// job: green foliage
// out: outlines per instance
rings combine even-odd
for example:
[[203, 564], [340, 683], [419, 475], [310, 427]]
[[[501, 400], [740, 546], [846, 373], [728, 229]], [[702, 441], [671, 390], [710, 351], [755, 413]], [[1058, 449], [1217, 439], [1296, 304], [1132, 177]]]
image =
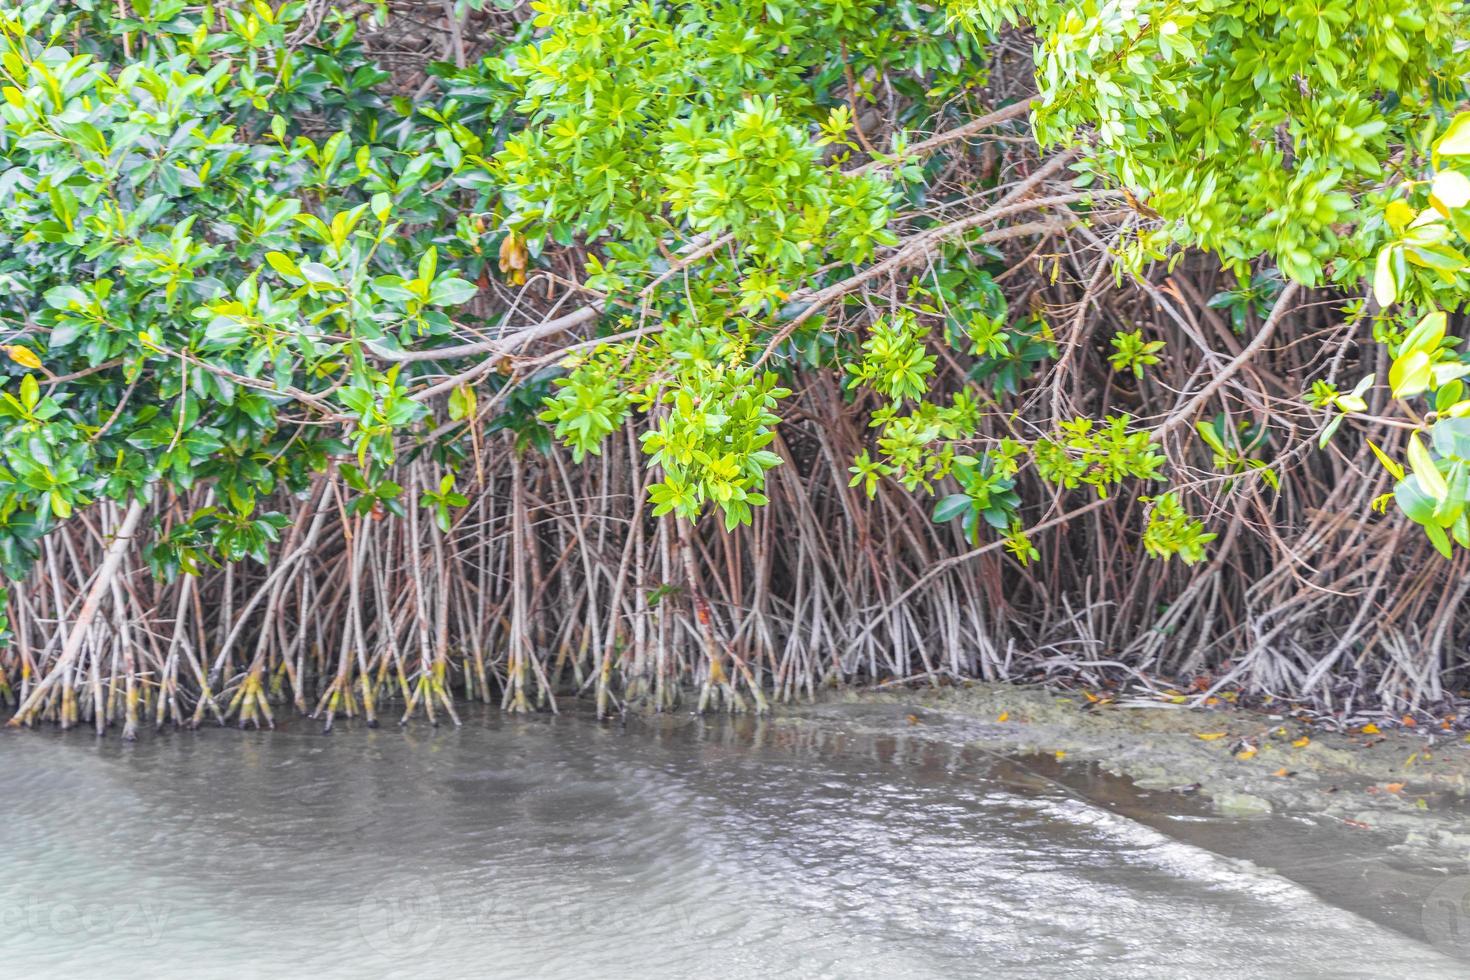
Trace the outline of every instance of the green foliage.
[[964, 535], [978, 545], [981, 522], [1001, 531], [1008, 531], [1017, 523], [1020, 498], [1014, 489], [1015, 480], [1003, 475], [1004, 467], [997, 467], [989, 457], [976, 462], [965, 462], [953, 471], [963, 492], [942, 497], [933, 509], [933, 521], [943, 523], [959, 517]]
[[[1387, 378], [1391, 395], [1405, 402], [1428, 400], [1430, 452], [1417, 431], [1410, 435], [1407, 453], [1408, 471], [1373, 444], [1374, 453], [1396, 481], [1393, 497], [1400, 511], [1421, 527], [1439, 552], [1451, 556], [1451, 541], [1470, 548], [1470, 525], [1464, 514], [1470, 502], [1470, 484], [1466, 472], [1467, 446], [1462, 436], [1470, 409], [1462, 378], [1470, 373], [1461, 338], [1449, 335], [1447, 309], [1463, 306], [1470, 283], [1466, 276], [1470, 263], [1461, 249], [1470, 234], [1470, 178], [1457, 168], [1470, 153], [1470, 112], [1456, 116], [1431, 144], [1420, 179], [1404, 179], [1384, 208], [1383, 221], [1391, 237], [1379, 249], [1371, 276], [1375, 299], [1388, 311], [1375, 324], [1375, 336], [1388, 345], [1393, 357]], [[1361, 394], [1373, 380], [1362, 381], [1354, 394]], [[1343, 411], [1367, 409], [1354, 404]]]
[[[1383, 312], [1374, 317], [1373, 333], [1394, 355], [1388, 383], [1395, 399], [1429, 399], [1437, 416], [1470, 416], [1461, 378], [1470, 371], [1458, 338], [1446, 336], [1446, 311], [1462, 308], [1470, 294], [1465, 242], [1470, 238], [1470, 179], [1462, 162], [1470, 155], [1470, 113], [1450, 114], [1464, 102], [1470, 58], [1470, 8], [1457, 0], [1321, 0], [1267, 4], [1230, 0], [1185, 4], [1172, 0], [1144, 0], [1128, 4], [1077, 4], [1047, 0], [950, 0], [950, 10], [979, 35], [1024, 22], [1036, 32], [1038, 100], [1033, 123], [1042, 143], [1080, 148], [1079, 184], [1103, 181], [1127, 188], [1144, 221], [1127, 255], [1134, 270], [1188, 246], [1210, 250], [1236, 272], [1241, 285], [1210, 299], [1242, 331], [1275, 289], [1261, 259], [1303, 285], [1331, 285], [1360, 296], [1366, 281]], [[1445, 553], [1459, 500], [1454, 489], [1434, 476], [1441, 463], [1420, 450], [1416, 476], [1400, 481], [1394, 499]], [[1332, 413], [1319, 436], [1324, 447], [1350, 415], [1366, 413], [1371, 376], [1346, 395], [1325, 381], [1313, 386], [1308, 402]], [[1222, 469], [1260, 468], [1219, 431], [1213, 439], [1200, 429]], [[1123, 371], [1131, 350], [1120, 346], [1113, 364]], [[1355, 303], [1346, 309], [1353, 320], [1373, 311]], [[1374, 447], [1390, 473], [1404, 468]]]
[[553, 435], [572, 449], [574, 461], [581, 462], [587, 454], [600, 454], [602, 441], [622, 425], [629, 409], [629, 400], [623, 389], [616, 362], [602, 357], [596, 357], [577, 366], [567, 377], [556, 379], [557, 393], [546, 400], [546, 408], [537, 418], [554, 426]]
[[772, 411], [777, 401], [791, 392], [777, 385], [777, 375], [721, 365], [655, 397], [661, 408], [658, 426], [641, 437], [653, 464], [662, 467], [664, 478], [649, 489], [655, 515], [670, 513], [693, 519], [707, 501], [713, 501], [724, 511], [726, 528], [751, 523], [751, 508], [765, 503], [764, 473], [781, 462], [781, 456], [766, 448], [775, 437], [774, 424], [780, 420]]
[[1119, 331], [1109, 341], [1114, 351], [1108, 359], [1114, 371], [1132, 373], [1135, 378], [1141, 379], [1146, 369], [1158, 363], [1160, 359], [1157, 353], [1165, 347], [1165, 341], [1144, 341], [1141, 329], [1128, 332]]
[[[388, 114], [373, 87], [388, 77], [362, 60], [350, 22], [341, 22], [311, 48], [285, 46], [303, 5], [225, 12], [224, 21], [199, 19], [199, 11], [179, 4], [132, 5], [140, 21], [121, 23], [89, 5], [20, 2], [0, 11], [0, 324], [22, 332], [34, 323], [45, 346], [12, 346], [11, 360], [46, 375], [75, 378], [41, 393], [35, 377], [4, 393], [4, 411], [13, 421], [0, 436], [0, 511], [13, 517], [0, 551], [7, 571], [18, 575], [34, 552], [32, 523], [13, 519], [27, 512], [42, 529], [93, 499], [152, 495], [160, 482], [186, 489], [202, 481], [217, 482], [231, 506], [196, 516], [159, 568], [191, 568], [206, 542], [227, 559], [264, 556], [280, 515], [255, 516], [253, 500], [281, 486], [298, 490], [338, 447], [328, 430], [282, 423], [300, 407], [329, 419], [345, 406], [360, 465], [393, 459], [394, 435], [425, 413], [408, 395], [408, 379], [372, 367], [370, 344], [388, 345], [447, 334], [453, 327], [443, 310], [473, 298], [473, 285], [438, 266], [436, 250], [408, 232], [395, 213], [446, 220], [455, 202], [429, 203], [424, 183], [449, 178], [443, 158], [425, 151], [432, 135]], [[151, 25], [156, 31], [131, 59], [123, 59], [119, 34]], [[319, 142], [288, 121], [303, 117], [341, 127]]]
[[920, 399], [928, 390], [930, 377], [936, 364], [936, 358], [927, 352], [923, 343], [924, 331], [918, 326], [914, 313], [900, 309], [892, 315], [878, 318], [872, 326], [870, 336], [863, 344], [864, 355], [858, 363], [847, 365], [851, 386], [866, 385], [895, 402]]
[[1468, 11], [1458, 0], [1324, 0], [1263, 4], [1241, 0], [1181, 3], [1176, 0], [1144, 0], [1127, 4], [1077, 4], [1048, 0], [951, 0], [951, 8], [975, 30], [990, 31], [1005, 23], [1027, 22], [1038, 34], [1037, 75], [1041, 97], [1035, 116], [1037, 135], [1046, 144], [1088, 143], [1083, 172], [1130, 188], [1162, 222], [1139, 235], [1138, 259], [1169, 245], [1200, 247], [1216, 253], [1246, 278], [1256, 257], [1268, 254], [1288, 277], [1309, 285], [1332, 281], [1352, 288], [1363, 275], [1383, 230], [1380, 214], [1385, 166], [1399, 147], [1419, 145], [1423, 125], [1459, 96], [1444, 81], [1465, 77], [1470, 55], [1458, 42], [1466, 36]]
[[448, 533], [453, 523], [452, 509], [466, 507], [469, 502], [468, 498], [455, 490], [455, 478], [453, 474], [447, 474], [440, 479], [437, 489], [425, 490], [420, 499], [420, 506], [430, 510], [436, 524], [442, 532]]
[[[853, 403], [871, 411], [872, 444], [853, 461], [853, 484], [873, 496], [881, 479], [933, 494], [952, 481], [961, 491], [943, 499], [972, 541], [987, 526], [1024, 562], [1036, 555], [1022, 529], [1018, 478], [1031, 457], [1044, 478], [1105, 493], [1125, 478], [1158, 479], [1163, 460], [1120, 420], [1066, 423], [1056, 440], [1006, 437], [979, 454], [970, 445], [997, 400], [1023, 394], [1057, 347], [1041, 305], [1013, 314], [999, 287], [999, 253], [961, 240], [942, 247], [923, 278], [857, 337], [832, 336], [814, 316], [766, 361], [760, 353], [805, 308], [803, 296], [849, 276], [898, 241], [894, 226], [929, 204], [947, 160], [909, 155], [906, 128], [964, 116], [989, 78], [980, 40], [912, 0], [769, 0], [758, 9], [728, 0], [538, 0], [532, 17], [488, 56], [465, 66], [433, 65], [434, 98], [406, 99], [362, 52], [354, 13], [307, 3], [105, 4], [10, 0], [0, 5], [0, 319], [9, 340], [0, 409], [0, 562], [10, 575], [24, 573], [44, 532], [88, 503], [211, 487], [219, 504], [160, 527], [149, 560], [160, 575], [188, 573], [213, 560], [263, 559], [283, 519], [256, 506], [276, 490], [298, 493], [336, 466], [352, 518], [399, 516], [420, 505], [444, 528], [463, 499], [451, 476], [413, 501], [388, 475], [391, 464], [426, 451], [446, 467], [465, 453], [455, 440], [506, 431], [521, 452], [565, 444], [579, 463], [625, 427], [642, 432], [652, 513], [692, 520], [715, 509], [729, 528], [750, 522], [773, 466], [779, 411], [795, 361], [845, 374]], [[535, 275], [568, 276], [567, 257], [602, 310], [595, 336], [560, 362], [472, 364], [434, 351], [511, 328], [489, 282], [529, 288]], [[1115, 367], [1141, 375], [1163, 345], [1131, 334], [1116, 340]], [[961, 360], [971, 385], [934, 391], [940, 361]], [[897, 130], [866, 134], [861, 119], [877, 105]], [[1060, 98], [1048, 132], [1061, 133], [1080, 106]]]
[[[510, 54], [493, 69], [516, 96], [515, 111], [537, 123], [508, 139], [495, 160], [516, 213], [513, 221], [530, 239], [615, 236], [646, 257], [664, 237], [663, 204], [690, 232], [715, 234], [736, 228], [757, 267], [800, 268], [828, 223], [836, 224], [848, 261], [858, 261], [884, 240], [889, 193], [874, 178], [847, 178], [821, 162], [821, 153], [792, 117], [816, 115], [815, 92], [804, 97], [801, 76], [826, 54], [813, 46], [831, 35], [791, 3], [768, 3], [764, 18], [751, 19], [744, 5], [732, 3], [633, 4], [612, 0], [538, 2], [535, 25], [549, 33]], [[568, 155], [575, 169], [572, 181], [564, 170]]]
[[1217, 534], [1205, 532], [1202, 522], [1189, 516], [1176, 494], [1171, 492], [1152, 498], [1142, 498], [1150, 507], [1142, 544], [1149, 555], [1160, 558], [1180, 557], [1186, 564], [1194, 564], [1205, 558], [1205, 545], [1216, 538]]
[[1252, 426], [1249, 422], [1237, 422], [1232, 431], [1225, 416], [1222, 412], [1209, 422], [1195, 422], [1195, 429], [1200, 438], [1213, 451], [1212, 464], [1216, 470], [1233, 473], [1255, 472], [1273, 489], [1279, 489], [1279, 479], [1268, 463], [1250, 455], [1264, 448], [1267, 434], [1264, 428]]
[[1151, 440], [1148, 430], [1129, 430], [1129, 416], [1111, 416], [1100, 425], [1090, 419], [1082, 418], [1061, 422], [1056, 438], [1040, 438], [1034, 449], [1037, 471], [1043, 478], [1069, 489], [1084, 485], [1093, 487], [1101, 499], [1107, 497], [1109, 489], [1129, 478], [1144, 480], [1160, 480], [1165, 459]]

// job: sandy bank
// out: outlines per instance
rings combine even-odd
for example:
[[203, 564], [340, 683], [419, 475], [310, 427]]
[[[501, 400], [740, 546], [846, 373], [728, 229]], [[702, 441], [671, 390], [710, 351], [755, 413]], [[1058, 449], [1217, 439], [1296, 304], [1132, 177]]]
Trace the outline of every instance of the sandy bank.
[[1288, 715], [1238, 708], [1224, 702], [1212, 708], [1190, 708], [1168, 702], [1113, 700], [1093, 694], [977, 683], [941, 689], [890, 689], [838, 692], [797, 713], [886, 728], [895, 724], [931, 730], [937, 738], [965, 741], [997, 752], [1049, 754], [1071, 762], [1094, 762], [1146, 789], [1165, 789], [1206, 798], [1223, 814], [1310, 815], [1336, 821], [1349, 828], [1389, 835], [1388, 845], [1463, 863], [1470, 860], [1470, 748], [1461, 734], [1358, 731], [1342, 734], [1325, 732]]

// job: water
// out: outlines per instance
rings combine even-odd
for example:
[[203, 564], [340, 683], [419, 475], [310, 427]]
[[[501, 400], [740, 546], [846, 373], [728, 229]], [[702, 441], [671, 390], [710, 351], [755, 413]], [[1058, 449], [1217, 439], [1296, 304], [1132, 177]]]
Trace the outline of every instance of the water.
[[1429, 870], [1395, 871], [1358, 838], [1279, 819], [1223, 822], [1175, 795], [1141, 793], [1122, 782], [1046, 760], [1009, 760], [880, 720], [664, 721], [604, 726], [584, 717], [510, 719], [489, 713], [456, 729], [223, 732], [168, 734], [130, 746], [77, 733], [0, 735], [0, 972], [15, 977], [87, 972], [156, 977], [252, 976], [719, 977], [1466, 977], [1470, 966], [1423, 939], [1421, 907], [1437, 879]]

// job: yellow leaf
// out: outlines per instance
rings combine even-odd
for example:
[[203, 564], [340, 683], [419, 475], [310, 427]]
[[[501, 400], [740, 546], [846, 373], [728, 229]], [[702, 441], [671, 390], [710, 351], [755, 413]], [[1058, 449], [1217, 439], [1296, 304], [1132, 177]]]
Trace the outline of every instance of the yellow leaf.
[[1009, 717], [1008, 711], [1002, 711], [998, 717], [998, 722], [1006, 722]]
[[1404, 480], [1405, 472], [1402, 466], [1395, 460], [1388, 456], [1371, 440], [1367, 440], [1368, 445], [1381, 464], [1397, 480]]
[[1380, 730], [1375, 724], [1370, 723], [1362, 727], [1361, 732], [1364, 734], [1377, 734]]
[[1284, 766], [1273, 773], [1274, 776], [1281, 777], [1287, 777], [1291, 774]]
[[1309, 744], [1311, 740], [1308, 736], [1303, 736], [1297, 739], [1292, 742], [1292, 745], [1299, 748], [1304, 747]]
[[1056, 750], [1055, 754], [1055, 758], [1059, 761], [1063, 760], [1067, 753], [1063, 750]]
[[6, 352], [12, 361], [26, 368], [34, 370], [43, 368], [42, 362], [36, 354], [24, 346], [14, 345], [5, 347]]
[[1242, 760], [1248, 760], [1254, 757], [1257, 753], [1257, 748], [1251, 747], [1237, 753], [1236, 758]]
[[1460, 113], [1451, 122], [1433, 148], [1438, 154], [1449, 156], [1460, 156], [1470, 154], [1470, 113]]
[[1470, 202], [1470, 180], [1463, 174], [1454, 170], [1444, 170], [1435, 175], [1432, 182], [1432, 196], [1449, 209], [1457, 209]]
[[1224, 737], [1228, 734], [1225, 732], [1214, 732], [1212, 733], [1196, 733], [1195, 737], [1201, 740], [1208, 741], [1213, 741]]
[[1443, 475], [1439, 472], [1416, 432], [1410, 435], [1407, 454], [1413, 473], [1418, 477], [1421, 489], [1437, 501], [1444, 501], [1448, 495], [1448, 486]]
[[1393, 395], [1397, 398], [1406, 398], [1420, 393], [1428, 389], [1432, 380], [1432, 362], [1429, 354], [1421, 350], [1408, 350], [1394, 360], [1390, 367], [1389, 380]]
[[1378, 253], [1373, 281], [1374, 295], [1380, 306], [1386, 308], [1394, 304], [1397, 297], [1397, 285], [1392, 264], [1393, 256], [1391, 248], [1385, 246]]
[[525, 272], [528, 260], [528, 252], [523, 238], [516, 232], [512, 231], [503, 239], [499, 248], [498, 263], [501, 273], [506, 275], [515, 286], [525, 284]]
[[1395, 233], [1399, 233], [1413, 221], [1416, 216], [1414, 209], [1403, 200], [1393, 200], [1385, 209], [1385, 217], [1388, 223]]

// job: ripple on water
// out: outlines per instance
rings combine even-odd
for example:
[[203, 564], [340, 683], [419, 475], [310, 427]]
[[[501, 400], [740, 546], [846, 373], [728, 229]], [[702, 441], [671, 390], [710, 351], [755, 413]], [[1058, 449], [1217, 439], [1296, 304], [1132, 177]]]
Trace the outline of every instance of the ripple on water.
[[615, 729], [572, 716], [553, 721], [472, 723], [459, 730], [343, 730], [328, 740], [299, 732], [178, 734], [127, 746], [78, 734], [0, 739], [0, 820], [7, 857], [0, 893], [8, 975], [97, 968], [156, 976], [238, 976], [241, 969], [337, 976], [880, 977], [1125, 975], [1143, 977], [1379, 975], [1464, 976], [1465, 968], [1421, 942], [1345, 911], [1267, 870], [1181, 842], [1051, 782], [1019, 778], [917, 737], [856, 733], [833, 726], [690, 724]]

